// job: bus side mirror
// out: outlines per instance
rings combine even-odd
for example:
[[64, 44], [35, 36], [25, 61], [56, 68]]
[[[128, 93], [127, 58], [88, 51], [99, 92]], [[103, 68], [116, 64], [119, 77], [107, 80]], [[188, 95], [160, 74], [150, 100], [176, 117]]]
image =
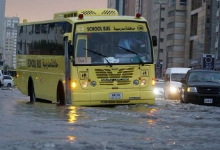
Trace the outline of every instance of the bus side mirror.
[[157, 36], [152, 36], [152, 38], [153, 46], [157, 46]]
[[68, 56], [70, 60], [71, 56], [73, 56], [73, 46], [71, 45], [71, 41], [69, 41], [68, 44]]

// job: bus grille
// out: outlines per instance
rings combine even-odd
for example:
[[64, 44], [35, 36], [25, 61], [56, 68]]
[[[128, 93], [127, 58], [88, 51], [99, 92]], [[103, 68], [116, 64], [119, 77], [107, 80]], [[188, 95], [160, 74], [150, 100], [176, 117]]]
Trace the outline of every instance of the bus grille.
[[[95, 69], [95, 74], [96, 72], [97, 79], [129, 79], [133, 77], [134, 69], [135, 68], [122, 68], [124, 69], [119, 69], [117, 73], [114, 74], [111, 70], [112, 69]], [[126, 85], [130, 84], [131, 81], [130, 80], [124, 81], [100, 81], [99, 84], [102, 85], [113, 85], [113, 82], [117, 82], [117, 85]]]

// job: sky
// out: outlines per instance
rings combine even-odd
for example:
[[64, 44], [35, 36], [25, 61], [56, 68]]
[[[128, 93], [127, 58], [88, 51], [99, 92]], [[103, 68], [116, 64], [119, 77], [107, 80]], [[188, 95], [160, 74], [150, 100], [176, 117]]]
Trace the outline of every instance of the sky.
[[76, 10], [81, 9], [92, 9], [103, 8], [107, 8], [107, 0], [6, 0], [6, 4], [5, 15], [7, 17], [18, 17], [20, 18], [20, 22], [23, 22], [23, 19], [27, 19], [28, 22], [45, 20], [49, 20], [53, 19], [53, 17], [54, 13], [61, 12]]

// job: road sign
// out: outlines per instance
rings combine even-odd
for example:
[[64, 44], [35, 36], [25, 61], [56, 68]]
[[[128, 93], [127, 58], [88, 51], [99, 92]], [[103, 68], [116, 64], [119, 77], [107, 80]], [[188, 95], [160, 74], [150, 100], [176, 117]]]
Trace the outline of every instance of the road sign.
[[215, 65], [214, 67], [215, 63], [215, 55], [209, 54], [203, 54], [203, 69], [208, 70], [214, 70], [215, 69]]

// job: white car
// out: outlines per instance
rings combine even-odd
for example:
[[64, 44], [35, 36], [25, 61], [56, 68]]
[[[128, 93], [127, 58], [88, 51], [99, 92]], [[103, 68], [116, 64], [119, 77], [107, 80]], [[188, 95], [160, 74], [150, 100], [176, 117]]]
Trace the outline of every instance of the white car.
[[13, 87], [14, 85], [14, 81], [12, 77], [8, 75], [4, 75], [4, 86], [7, 87]]

